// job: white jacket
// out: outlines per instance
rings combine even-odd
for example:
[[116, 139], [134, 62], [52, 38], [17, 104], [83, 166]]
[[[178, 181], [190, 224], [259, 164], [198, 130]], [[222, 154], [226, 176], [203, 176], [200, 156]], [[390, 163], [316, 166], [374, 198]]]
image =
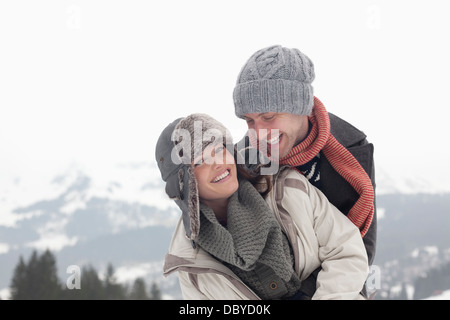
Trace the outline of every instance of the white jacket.
[[[358, 228], [349, 221], [343, 214], [334, 207], [320, 191], [308, 182], [306, 178], [295, 170], [283, 168], [277, 176], [272, 190], [267, 197], [266, 201], [274, 213], [277, 219], [287, 234], [293, 250], [295, 259], [295, 270], [302, 281], [308, 277], [317, 267], [322, 267], [317, 277], [317, 289], [312, 299], [364, 299], [360, 294], [368, 274], [368, 261], [366, 251]], [[165, 262], [164, 271], [165, 276], [178, 270], [180, 285], [184, 299], [213, 299], [218, 300], [253, 299], [261, 299], [248, 287], [228, 268], [198, 246], [194, 249], [186, 236], [181, 218], [175, 231]]]

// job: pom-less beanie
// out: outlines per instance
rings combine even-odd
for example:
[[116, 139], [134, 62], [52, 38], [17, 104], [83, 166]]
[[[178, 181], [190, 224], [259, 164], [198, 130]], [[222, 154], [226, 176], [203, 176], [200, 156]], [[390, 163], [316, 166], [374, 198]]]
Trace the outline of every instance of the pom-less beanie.
[[293, 48], [286, 48], [278, 45], [262, 49], [253, 54], [242, 69], [238, 77], [236, 86], [233, 93], [236, 116], [240, 118], [249, 113], [279, 112], [290, 113], [300, 115], [309, 115], [312, 111], [314, 99], [313, 88], [311, 84], [315, 76], [313, 63], [308, 57], [297, 49]]

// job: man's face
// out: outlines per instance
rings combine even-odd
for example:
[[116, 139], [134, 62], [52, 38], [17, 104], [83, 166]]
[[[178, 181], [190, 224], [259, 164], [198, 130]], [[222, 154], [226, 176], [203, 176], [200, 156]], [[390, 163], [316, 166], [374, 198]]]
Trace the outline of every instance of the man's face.
[[[275, 148], [279, 148], [279, 157], [282, 158], [289, 154], [292, 148], [306, 137], [308, 130], [308, 117], [304, 115], [296, 115], [288, 113], [279, 113], [269, 112], [267, 113], [255, 113], [245, 114], [244, 117], [247, 123], [249, 129], [255, 130], [259, 144], [267, 144], [269, 150]], [[270, 129], [277, 129], [279, 134], [276, 134]]]

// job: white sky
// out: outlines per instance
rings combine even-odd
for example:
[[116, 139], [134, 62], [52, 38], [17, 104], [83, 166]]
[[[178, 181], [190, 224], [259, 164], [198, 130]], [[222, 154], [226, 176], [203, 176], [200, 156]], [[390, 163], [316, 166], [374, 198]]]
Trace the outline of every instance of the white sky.
[[205, 112], [223, 122], [237, 139], [245, 133], [245, 122], [235, 118], [232, 93], [238, 73], [251, 54], [260, 49], [275, 44], [298, 48], [310, 57], [315, 66], [316, 78], [313, 83], [315, 94], [329, 110], [345, 119], [364, 131], [375, 145], [375, 160], [378, 168], [400, 176], [420, 176], [445, 183], [450, 191], [450, 153], [447, 146], [450, 100], [448, 92], [450, 70], [448, 36], [450, 25], [448, 1], [382, 1], [378, 0], [314, 1], [283, 0], [271, 1], [174, 1], [73, 1], [56, 0], [52, 1], [0, 1], [0, 178], [28, 175], [40, 179], [57, 172], [75, 162], [94, 167], [107, 163], [134, 161], [154, 161], [154, 146], [162, 129], [175, 118], [195, 112]]

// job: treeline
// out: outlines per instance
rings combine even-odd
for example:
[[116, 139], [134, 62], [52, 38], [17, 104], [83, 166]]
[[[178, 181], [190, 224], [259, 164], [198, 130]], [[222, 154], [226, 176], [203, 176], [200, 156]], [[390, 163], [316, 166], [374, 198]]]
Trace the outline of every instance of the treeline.
[[442, 291], [449, 290], [450, 288], [450, 262], [440, 267], [429, 270], [425, 275], [416, 279], [414, 285], [414, 299], [423, 299], [437, 294]]
[[56, 259], [52, 252], [48, 250], [39, 255], [35, 249], [27, 262], [21, 256], [14, 272], [10, 287], [11, 293], [10, 299], [15, 300], [116, 300], [161, 300], [161, 291], [155, 282], [148, 288], [144, 278], [137, 278], [131, 286], [121, 284], [117, 282], [112, 264], [108, 264], [107, 270], [104, 277], [100, 278], [97, 271], [91, 266], [85, 266], [78, 271], [76, 267], [66, 281], [62, 282], [57, 275]]

